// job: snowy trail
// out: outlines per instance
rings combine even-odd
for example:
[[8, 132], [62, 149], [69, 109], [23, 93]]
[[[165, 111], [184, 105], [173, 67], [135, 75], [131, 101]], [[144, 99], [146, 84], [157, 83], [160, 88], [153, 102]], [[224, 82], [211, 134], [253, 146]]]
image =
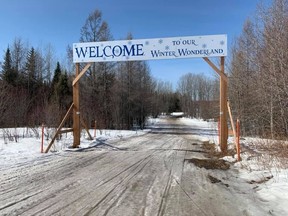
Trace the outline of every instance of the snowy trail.
[[[153, 216], [172, 215], [195, 215], [199, 216], [214, 215], [265, 215], [268, 211], [259, 206], [260, 202], [251, 189], [242, 187], [243, 184], [232, 171], [206, 170], [186, 161], [192, 158], [204, 158], [201, 148], [202, 143], [189, 134], [170, 134], [166, 132], [160, 133], [158, 129], [156, 133], [152, 133], [142, 136], [106, 143], [109, 148], [92, 148], [42, 157], [36, 160], [14, 166], [6, 167], [1, 170], [0, 181], [0, 215], [116, 215], [135, 216], [133, 215]], [[223, 181], [219, 183], [212, 183], [209, 179], [211, 175]], [[177, 127], [174, 123], [173, 128]]]

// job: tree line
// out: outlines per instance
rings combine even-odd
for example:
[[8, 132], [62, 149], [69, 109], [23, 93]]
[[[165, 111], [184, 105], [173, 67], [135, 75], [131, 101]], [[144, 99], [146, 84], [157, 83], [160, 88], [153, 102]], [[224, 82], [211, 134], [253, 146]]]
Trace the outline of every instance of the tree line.
[[[197, 74], [187, 74], [180, 78], [176, 90], [172, 88], [172, 83], [158, 80], [152, 77], [148, 63], [143, 61], [114, 62], [93, 63], [80, 82], [81, 115], [91, 128], [96, 120], [98, 128], [132, 129], [135, 125], [144, 129], [146, 117], [151, 116], [155, 117], [161, 114], [181, 111], [192, 117], [216, 118], [218, 111], [218, 83], [216, 79]], [[72, 60], [72, 46], [67, 47], [68, 64], [61, 64], [53, 54], [53, 47], [49, 45], [43, 49], [31, 47], [20, 38], [16, 38], [12, 44], [8, 46], [1, 65], [0, 84], [0, 127], [36, 126], [44, 123], [48, 126], [56, 128], [72, 103], [72, 82], [75, 76], [75, 69]], [[80, 42], [103, 41], [113, 40], [108, 23], [102, 20], [102, 11], [96, 10], [89, 15], [80, 31]], [[64, 125], [71, 128], [72, 118]], [[128, 33], [126, 39], [133, 39], [132, 33]], [[86, 65], [80, 64], [82, 68]]]
[[273, 0], [270, 6], [266, 7], [260, 4], [253, 18], [247, 19], [243, 27], [242, 33], [235, 41], [231, 50], [231, 60], [229, 64], [229, 98], [236, 114], [241, 120], [243, 133], [247, 135], [256, 135], [274, 138], [281, 137], [287, 137], [288, 133], [288, 38], [288, 0]]

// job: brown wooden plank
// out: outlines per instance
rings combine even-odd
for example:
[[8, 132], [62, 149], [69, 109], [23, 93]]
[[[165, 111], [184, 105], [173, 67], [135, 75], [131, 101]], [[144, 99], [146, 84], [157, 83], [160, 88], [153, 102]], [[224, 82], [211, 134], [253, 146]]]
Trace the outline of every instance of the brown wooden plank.
[[209, 58], [205, 57], [202, 58], [211, 66], [213, 70], [219, 74], [221, 78], [222, 77], [227, 83], [228, 80], [226, 74], [224, 73], [218, 68], [217, 67], [213, 62], [211, 62]]
[[[73, 137], [74, 135], [73, 146], [71, 147], [75, 148], [79, 146], [80, 144], [80, 105], [79, 96], [80, 98], [79, 89], [79, 82], [76, 82], [73, 86], [73, 102], [74, 106], [73, 113]], [[76, 77], [78, 77], [80, 68], [80, 64], [78, 63], [76, 63]]]
[[58, 128], [55, 134], [47, 148], [46, 147], [45, 153], [49, 153], [48, 152], [53, 144], [58, 135], [59, 135], [62, 128], [66, 120], [68, 119], [69, 115], [71, 112], [74, 106], [73, 102], [65, 115]]
[[[224, 76], [220, 76], [220, 131], [220, 142], [221, 140], [220, 146], [221, 150], [225, 155], [227, 152], [227, 146], [228, 134], [227, 115], [228, 111], [227, 110], [227, 89], [228, 91], [227, 84], [227, 79], [224, 79]], [[224, 74], [224, 64], [225, 58], [223, 57], [220, 58], [221, 62], [220, 66], [221, 70], [221, 74]]]
[[[87, 63], [87, 64], [81, 72], [77, 75], [76, 76], [74, 80], [73, 81], [72, 85], [74, 86], [85, 73], [91, 65], [93, 63]], [[79, 64], [78, 62], [77, 64]]]
[[82, 125], [85, 129], [88, 134], [90, 140], [93, 140], [93, 138], [90, 133], [89, 130], [82, 117], [80, 115], [80, 120]]

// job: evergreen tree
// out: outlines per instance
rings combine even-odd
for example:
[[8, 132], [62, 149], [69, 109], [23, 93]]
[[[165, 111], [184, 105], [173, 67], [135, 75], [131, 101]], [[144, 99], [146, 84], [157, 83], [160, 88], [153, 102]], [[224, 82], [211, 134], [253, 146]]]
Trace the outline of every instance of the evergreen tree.
[[35, 93], [36, 93], [37, 89], [36, 65], [36, 54], [34, 48], [32, 47], [28, 54], [26, 64], [26, 69], [25, 67], [26, 72], [27, 86], [29, 94], [32, 95]]
[[50, 103], [55, 105], [59, 109], [63, 112], [67, 110], [70, 105], [72, 101], [72, 87], [69, 83], [69, 78], [67, 72], [63, 73], [62, 72], [61, 67], [59, 62], [57, 62], [57, 64], [52, 81], [51, 85], [50, 94]]
[[55, 100], [56, 93], [55, 95], [55, 92], [56, 90], [55, 89], [60, 79], [61, 75], [61, 69], [60, 64], [61, 63], [57, 62], [56, 69], [55, 69], [51, 85], [50, 94], [50, 100], [53, 96]]
[[60, 64], [58, 61], [57, 64], [56, 68], [54, 72], [54, 75], [52, 81], [51, 87], [54, 92], [54, 89], [57, 83], [59, 82], [61, 74], [61, 69]]
[[72, 98], [71, 90], [69, 86], [68, 80], [68, 76], [66, 70], [65, 73], [60, 74], [60, 77], [58, 82], [55, 87], [55, 92], [58, 104], [60, 107], [61, 108], [65, 110], [68, 108], [71, 102]]
[[176, 112], [178, 112], [183, 111], [181, 109], [179, 96], [177, 95], [179, 94], [175, 93], [171, 96], [170, 101], [170, 102], [168, 110], [169, 113]]
[[2, 66], [2, 79], [8, 83], [9, 84], [15, 85], [17, 80], [17, 75], [18, 75], [14, 68], [12, 66], [12, 62], [10, 50], [11, 49], [7, 48], [3, 65]]

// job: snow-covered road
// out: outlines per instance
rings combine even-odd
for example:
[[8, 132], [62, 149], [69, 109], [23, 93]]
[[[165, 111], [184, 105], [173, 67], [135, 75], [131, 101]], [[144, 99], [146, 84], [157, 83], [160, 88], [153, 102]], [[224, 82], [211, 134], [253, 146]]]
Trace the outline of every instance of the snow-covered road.
[[[100, 146], [48, 155], [20, 163], [2, 167], [0, 171], [0, 215], [91, 215], [136, 216], [141, 215], [145, 216], [166, 215], [176, 216], [193, 215], [201, 216], [214, 215], [269, 215], [269, 210], [257, 196], [252, 185], [238, 178], [238, 171], [234, 169], [224, 170], [199, 168], [189, 161], [194, 158], [203, 159], [205, 151], [202, 147], [203, 142], [196, 137], [195, 130], [190, 134], [188, 128], [182, 125], [176, 120], [163, 121], [157, 124], [157, 129], [145, 135], [102, 142]], [[211, 129], [207, 129], [207, 133], [213, 132]]]

